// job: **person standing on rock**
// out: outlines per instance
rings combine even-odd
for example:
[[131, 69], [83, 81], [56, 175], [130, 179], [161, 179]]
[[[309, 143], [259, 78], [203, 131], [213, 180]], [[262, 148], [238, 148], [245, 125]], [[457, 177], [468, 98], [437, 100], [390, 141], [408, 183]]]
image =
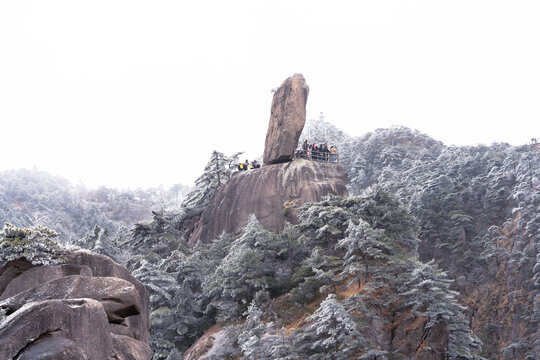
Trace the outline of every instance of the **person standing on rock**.
[[308, 146], [308, 140], [306, 139], [303, 143], [302, 147], [304, 156], [306, 156], [307, 158]]

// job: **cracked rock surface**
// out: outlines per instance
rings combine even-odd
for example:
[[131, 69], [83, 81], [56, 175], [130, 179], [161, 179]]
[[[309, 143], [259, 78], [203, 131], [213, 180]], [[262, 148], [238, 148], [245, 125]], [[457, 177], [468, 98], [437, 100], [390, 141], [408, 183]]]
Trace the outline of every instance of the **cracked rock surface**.
[[6, 311], [6, 316], [0, 322], [0, 360], [16, 359], [20, 360], [71, 359], [99, 360], [116, 359], [146, 360], [151, 358], [151, 351], [149, 346], [148, 321], [149, 301], [147, 292], [143, 285], [124, 268], [107, 257], [86, 251], [79, 251], [71, 254], [65, 264], [35, 266], [22, 260], [11, 261], [0, 266], [0, 307]]

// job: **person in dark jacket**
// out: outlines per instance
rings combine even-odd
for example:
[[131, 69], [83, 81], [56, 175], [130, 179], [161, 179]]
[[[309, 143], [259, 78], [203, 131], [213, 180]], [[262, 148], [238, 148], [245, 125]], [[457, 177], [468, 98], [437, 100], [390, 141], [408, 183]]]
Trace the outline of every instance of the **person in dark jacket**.
[[329, 151], [328, 146], [325, 142], [322, 147], [322, 161], [328, 161], [330, 153], [330, 149]]
[[316, 143], [313, 143], [312, 148], [312, 159], [315, 160], [319, 160], [319, 149]]

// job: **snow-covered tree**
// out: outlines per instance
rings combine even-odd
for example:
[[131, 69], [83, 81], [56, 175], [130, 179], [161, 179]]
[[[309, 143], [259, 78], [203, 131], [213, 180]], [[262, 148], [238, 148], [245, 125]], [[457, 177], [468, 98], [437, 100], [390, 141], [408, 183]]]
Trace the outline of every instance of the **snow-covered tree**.
[[363, 347], [362, 337], [358, 330], [357, 325], [351, 316], [337, 299], [334, 294], [329, 294], [327, 298], [321, 303], [319, 308], [311, 316], [306, 319], [307, 325], [295, 332], [294, 345], [298, 353], [309, 359], [349, 359], [351, 355], [359, 351]]
[[273, 258], [272, 241], [273, 235], [263, 228], [255, 216], [251, 216], [240, 237], [233, 242], [228, 253], [223, 259], [212, 275], [208, 277], [203, 285], [203, 291], [213, 299], [211, 306], [217, 309], [218, 315], [218, 322], [239, 317], [246, 309], [251, 300], [257, 291], [267, 289], [273, 284], [275, 272], [269, 261]]
[[471, 331], [463, 313], [466, 308], [460, 305], [457, 301], [458, 293], [449, 288], [453, 281], [448, 279], [446, 273], [438, 268], [433, 260], [427, 263], [417, 262], [406, 285], [410, 289], [402, 294], [405, 306], [410, 306], [415, 317], [423, 317], [427, 319], [424, 327], [426, 336], [436, 324], [442, 323], [446, 325], [449, 335], [446, 352], [449, 359], [482, 359], [478, 354], [481, 350], [481, 342]]
[[371, 278], [371, 272], [376, 265], [381, 263], [381, 259], [387, 259], [390, 253], [389, 244], [384, 241], [384, 230], [378, 229], [373, 229], [365, 220], [360, 220], [357, 225], [350, 221], [346, 237], [338, 242], [337, 247], [347, 249], [344, 258], [344, 268], [342, 273], [342, 277], [351, 277], [351, 283], [357, 281], [359, 289], [361, 286], [361, 280], [367, 280]]
[[219, 188], [226, 183], [235, 169], [238, 158], [242, 153], [237, 153], [229, 157], [218, 151], [214, 150], [209, 160], [204, 169], [203, 173], [195, 180], [195, 188], [187, 194], [182, 204], [185, 211], [191, 214], [198, 214], [202, 213]]
[[5, 262], [18, 259], [24, 259], [35, 265], [41, 264], [45, 265], [58, 263], [64, 260], [66, 255], [73, 250], [58, 243], [55, 239], [59, 234], [55, 231], [43, 226], [35, 226], [28, 228], [20, 228], [6, 222], [3, 229], [0, 233], [0, 259]]
[[[328, 255], [324, 254], [323, 249], [319, 247], [315, 247], [312, 251], [311, 256], [304, 261], [304, 264], [314, 272], [313, 279], [325, 285], [319, 290], [322, 292], [326, 292], [330, 287], [334, 293], [336, 291], [336, 286], [340, 280], [339, 274], [342, 269], [342, 265], [343, 261], [338, 256]], [[310, 281], [309, 277], [304, 280], [306, 281]]]

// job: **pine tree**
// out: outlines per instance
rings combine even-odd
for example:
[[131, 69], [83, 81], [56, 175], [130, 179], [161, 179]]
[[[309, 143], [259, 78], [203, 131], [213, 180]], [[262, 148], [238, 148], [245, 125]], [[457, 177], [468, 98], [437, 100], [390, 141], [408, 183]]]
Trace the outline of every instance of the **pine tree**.
[[64, 260], [66, 255], [73, 249], [70, 247], [66, 247], [58, 243], [55, 239], [60, 234], [55, 231], [46, 227], [40, 226], [35, 226], [28, 228], [20, 228], [6, 222], [3, 229], [0, 233], [0, 259], [5, 262], [18, 259], [25, 259], [35, 265], [42, 264], [42, 265], [55, 264]]
[[371, 278], [374, 268], [384, 259], [388, 259], [390, 251], [388, 244], [384, 242], [384, 231], [379, 229], [373, 229], [365, 220], [360, 220], [357, 225], [350, 221], [346, 237], [338, 242], [337, 247], [347, 249], [344, 258], [344, 268], [342, 274], [343, 279], [352, 275], [351, 282], [356, 281], [360, 289], [362, 279], [366, 280]]
[[306, 327], [299, 329], [295, 333], [294, 345], [298, 353], [312, 360], [325, 359], [349, 359], [351, 355], [360, 350], [362, 344], [362, 338], [358, 330], [357, 325], [351, 316], [337, 299], [334, 294], [329, 294], [327, 298], [323, 301], [315, 313], [306, 319], [308, 323]]
[[245, 311], [255, 293], [260, 290], [268, 289], [274, 280], [274, 269], [266, 265], [266, 261], [273, 258], [272, 241], [272, 235], [262, 227], [255, 216], [251, 216], [240, 237], [233, 242], [229, 251], [211, 276], [206, 279], [203, 285], [203, 290], [209, 297], [214, 299], [211, 304], [218, 312], [217, 318], [219, 322], [237, 318]]
[[223, 153], [214, 150], [211, 155], [210, 159], [204, 169], [203, 174], [198, 177], [195, 182], [195, 189], [188, 193], [182, 203], [182, 207], [190, 216], [202, 213], [219, 188], [226, 183], [234, 170], [234, 166], [238, 160], [238, 158], [241, 153], [237, 153], [230, 157], [225, 156]]
[[405, 306], [410, 306], [415, 317], [424, 317], [428, 320], [424, 326], [424, 339], [435, 325], [442, 322], [446, 324], [449, 335], [446, 352], [449, 359], [483, 359], [477, 355], [481, 350], [481, 342], [472, 332], [467, 323], [463, 313], [466, 308], [458, 304], [456, 299], [459, 294], [449, 288], [453, 281], [448, 279], [446, 273], [438, 268], [434, 260], [427, 263], [417, 262], [415, 267], [405, 285], [410, 289], [402, 294]]
[[[314, 273], [313, 279], [318, 282], [325, 284], [324, 286], [320, 288], [320, 292], [326, 292], [330, 286], [333, 292], [336, 293], [336, 285], [340, 282], [340, 278], [339, 274], [342, 270], [342, 264], [343, 262], [340, 257], [329, 255], [325, 255], [321, 247], [315, 247], [312, 251], [311, 256], [304, 261], [305, 266], [309, 267]], [[304, 281], [309, 281], [312, 279], [308, 277]]]

